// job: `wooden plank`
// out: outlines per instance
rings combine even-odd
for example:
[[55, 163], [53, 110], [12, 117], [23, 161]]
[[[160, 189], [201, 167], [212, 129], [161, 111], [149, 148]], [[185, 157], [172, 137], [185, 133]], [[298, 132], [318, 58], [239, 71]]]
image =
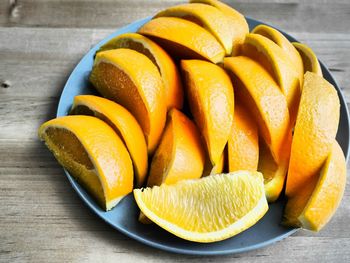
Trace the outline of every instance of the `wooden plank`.
[[[58, 27], [87, 27], [100, 28], [104, 27], [115, 28], [125, 25], [133, 21], [153, 15], [158, 11], [172, 5], [180, 3], [185, 3], [187, 1], [174, 1], [170, 0], [164, 1], [114, 1], [110, 0], [96, 1], [65, 1], [59, 0], [43, 1], [17, 0], [16, 7], [15, 18], [11, 12], [7, 12], [4, 20], [4, 13], [0, 21], [0, 25], [5, 26]], [[233, 6], [244, 14], [250, 17], [262, 20], [289, 31], [318, 32], [349, 32], [350, 17], [349, 14], [350, 9], [347, 0], [335, 1], [314, 0], [312, 1], [280, 1], [276, 0], [272, 1], [267, 0], [263, 1], [254, 0], [248, 1], [241, 0], [239, 1], [227, 1]], [[319, 17], [323, 19], [314, 19]], [[61, 19], [64, 15], [65, 19]]]
[[[0, 28], [0, 54], [1, 58], [0, 65], [0, 86], [5, 83], [8, 88], [0, 88], [0, 96], [36, 96], [44, 98], [51, 97], [58, 97], [70, 73], [81, 58], [93, 45], [114, 31], [113, 29], [62, 29], [30, 28], [30, 30], [23, 28]], [[314, 50], [320, 59], [330, 68], [340, 86], [345, 92], [348, 102], [350, 102], [350, 89], [344, 89], [350, 86], [350, 80], [347, 73], [350, 72], [350, 34], [308, 33], [292, 32], [288, 32], [301, 41], [310, 45]], [[21, 77], [17, 77], [20, 71]]]

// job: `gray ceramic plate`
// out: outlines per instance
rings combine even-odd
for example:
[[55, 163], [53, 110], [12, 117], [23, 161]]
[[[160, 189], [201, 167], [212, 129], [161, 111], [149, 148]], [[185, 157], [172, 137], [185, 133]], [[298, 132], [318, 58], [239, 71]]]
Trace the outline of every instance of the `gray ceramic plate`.
[[[108, 212], [103, 211], [76, 181], [66, 171], [66, 174], [73, 187], [85, 204], [99, 216], [103, 220], [119, 231], [132, 238], [150, 246], [171, 252], [196, 255], [218, 255], [248, 251], [266, 246], [282, 239], [297, 231], [297, 229], [284, 227], [280, 225], [283, 207], [285, 201], [283, 197], [275, 203], [270, 205], [269, 211], [257, 224], [238, 235], [229, 239], [217, 243], [204, 244], [186, 241], [175, 236], [165, 231], [156, 225], [143, 225], [137, 221], [139, 210], [131, 194], [125, 198], [112, 210]], [[56, 116], [62, 116], [67, 115], [72, 103], [74, 96], [81, 94], [93, 94], [96, 92], [89, 86], [88, 77], [92, 68], [94, 55], [97, 49], [103, 44], [112, 38], [123, 33], [130, 32], [135, 32], [142, 25], [151, 18], [147, 18], [133, 23], [115, 32], [103, 40], [90, 50], [82, 59], [73, 71], [68, 80], [61, 95]], [[327, 68], [321, 63], [323, 73], [325, 78], [336, 87], [341, 103], [341, 115], [337, 139], [347, 157], [349, 146], [349, 117], [344, 98], [338, 86]], [[251, 29], [257, 25], [263, 23], [256, 20], [247, 18], [247, 20]], [[284, 33], [291, 41], [296, 41], [294, 38]]]

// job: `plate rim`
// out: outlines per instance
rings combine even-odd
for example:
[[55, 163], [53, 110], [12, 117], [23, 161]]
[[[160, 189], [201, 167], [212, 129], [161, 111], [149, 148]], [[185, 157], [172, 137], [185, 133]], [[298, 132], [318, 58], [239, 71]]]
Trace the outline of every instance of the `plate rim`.
[[[101, 219], [110, 226], [132, 239], [149, 246], [169, 252], [181, 254], [203, 256], [212, 256], [232, 254], [241, 253], [250, 251], [265, 247], [274, 243], [280, 241], [298, 231], [300, 228], [294, 228], [287, 230], [284, 234], [268, 240], [252, 245], [244, 247], [224, 250], [217, 250], [213, 251], [209, 250], [205, 251], [200, 251], [194, 249], [190, 250], [167, 246], [144, 238], [119, 226], [119, 225], [112, 224], [99, 214], [99, 212], [78, 188], [76, 180], [64, 169], [63, 169], [72, 187], [85, 204]], [[123, 33], [128, 27], [133, 26], [142, 25], [148, 21], [153, 17], [147, 17], [135, 21], [117, 29], [105, 37], [91, 48], [84, 55], [75, 66], [73, 70], [70, 74], [65, 84], [58, 101], [56, 117], [64, 116], [61, 111], [61, 102], [64, 97], [69, 87], [69, 83], [75, 74], [78, 67], [89, 57], [89, 53], [93, 50], [95, 50], [115, 36]], [[344, 95], [335, 79], [329, 70], [322, 61], [319, 60], [322, 70], [328, 73], [331, 79], [334, 83], [340, 100], [345, 107], [345, 116], [348, 132], [350, 131], [349, 112]], [[267, 23], [245, 16], [248, 23], [264, 24], [274, 28], [291, 40], [300, 42], [292, 36], [276, 27]], [[348, 161], [350, 152], [350, 143], [348, 142], [347, 152], [345, 153], [346, 161]], [[211, 244], [203, 244], [207, 246]]]

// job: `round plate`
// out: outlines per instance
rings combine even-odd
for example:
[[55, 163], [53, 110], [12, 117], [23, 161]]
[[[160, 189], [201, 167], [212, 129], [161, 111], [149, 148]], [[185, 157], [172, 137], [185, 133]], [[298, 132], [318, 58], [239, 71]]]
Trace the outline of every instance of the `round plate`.
[[[79, 184], [65, 171], [68, 178], [75, 190], [84, 202], [101, 218], [110, 225], [126, 235], [147, 245], [171, 252], [196, 255], [217, 255], [242, 252], [259, 248], [271, 244], [284, 238], [297, 231], [295, 228], [287, 228], [280, 225], [283, 211], [284, 202], [284, 198], [280, 198], [276, 203], [270, 204], [269, 210], [266, 214], [257, 224], [240, 234], [226, 240], [214, 243], [204, 244], [192, 242], [181, 239], [162, 229], [155, 224], [149, 225], [144, 225], [138, 222], [138, 218], [139, 210], [135, 202], [132, 194], [130, 194], [121, 201], [115, 208], [108, 212], [103, 211]], [[59, 103], [57, 112], [57, 116], [63, 116], [67, 115], [71, 107], [74, 96], [81, 94], [94, 94], [95, 92], [89, 83], [88, 77], [92, 68], [95, 53], [98, 48], [112, 38], [118, 35], [128, 32], [136, 32], [140, 26], [150, 20], [150, 17], [133, 23], [115, 32], [103, 40], [94, 47], [86, 54], [75, 68], [69, 78], [62, 92]], [[344, 98], [337, 84], [326, 67], [321, 63], [322, 70], [325, 78], [336, 87], [341, 103], [341, 111], [339, 127], [337, 139], [348, 158], [349, 140], [349, 117]], [[251, 30], [257, 25], [263, 23], [253, 19], [247, 18]], [[287, 34], [283, 33], [290, 41], [297, 41]]]

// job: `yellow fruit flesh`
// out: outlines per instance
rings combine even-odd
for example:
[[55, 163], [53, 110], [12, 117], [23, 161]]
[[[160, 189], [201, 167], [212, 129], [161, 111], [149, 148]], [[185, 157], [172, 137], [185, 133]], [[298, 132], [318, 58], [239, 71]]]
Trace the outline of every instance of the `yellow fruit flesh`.
[[181, 181], [174, 185], [164, 185], [157, 187], [142, 189], [135, 189], [134, 194], [136, 202], [143, 213], [154, 222], [168, 231], [182, 238], [193, 241], [202, 242], [212, 242], [226, 239], [239, 233], [256, 223], [267, 211], [268, 207], [264, 192], [262, 175], [259, 173], [253, 173], [242, 171], [236, 173], [215, 175], [209, 176], [201, 179]]
[[300, 55], [301, 56], [304, 67], [304, 74], [308, 71], [315, 73], [320, 76], [322, 77], [323, 75], [321, 67], [317, 58], [315, 54], [311, 48], [304, 44], [296, 42], [292, 42], [293, 46], [296, 48]]

